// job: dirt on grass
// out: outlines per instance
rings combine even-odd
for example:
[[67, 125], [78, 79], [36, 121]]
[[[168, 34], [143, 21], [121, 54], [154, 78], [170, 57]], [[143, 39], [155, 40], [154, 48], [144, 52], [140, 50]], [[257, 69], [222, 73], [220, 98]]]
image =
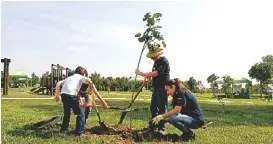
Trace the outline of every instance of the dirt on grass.
[[95, 126], [87, 130], [88, 131], [94, 135], [117, 135], [119, 136], [121, 141], [127, 141], [128, 143], [132, 143], [129, 141], [140, 142], [146, 141], [144, 142], [153, 141], [160, 141], [177, 142], [179, 138], [180, 137], [176, 134], [169, 134], [163, 135], [163, 134], [159, 132], [155, 132], [147, 128], [145, 128], [141, 130], [132, 129], [130, 130], [129, 128], [121, 129], [117, 126], [116, 126], [105, 128], [99, 126]]

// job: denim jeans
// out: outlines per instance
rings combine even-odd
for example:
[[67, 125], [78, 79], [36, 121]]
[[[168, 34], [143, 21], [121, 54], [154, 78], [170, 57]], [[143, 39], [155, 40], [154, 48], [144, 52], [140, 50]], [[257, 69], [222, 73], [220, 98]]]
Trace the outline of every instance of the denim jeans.
[[181, 132], [186, 133], [190, 131], [190, 127], [192, 129], [197, 129], [201, 127], [197, 124], [196, 120], [189, 116], [180, 114], [175, 114], [177, 115], [173, 115], [169, 117], [168, 122], [174, 126], [174, 127], [178, 128]]
[[75, 133], [76, 135], [80, 135], [84, 132], [85, 128], [85, 122], [84, 118], [85, 116], [79, 104], [79, 102], [76, 96], [64, 94], [61, 94], [61, 98], [62, 98], [64, 114], [63, 121], [62, 125], [61, 130], [67, 130], [69, 125], [71, 114], [71, 108], [76, 116], [77, 114], [76, 121], [76, 126]]
[[[168, 96], [166, 90], [165, 92], [164, 84], [163, 86], [159, 86], [155, 87], [154, 88], [152, 95], [151, 103], [150, 107], [152, 118], [156, 117], [158, 115], [166, 113], [168, 110]], [[160, 121], [157, 127], [164, 127], [164, 126], [166, 122], [167, 121], [161, 120], [163, 121]]]
[[[85, 107], [85, 113], [84, 111], [85, 115], [85, 123], [86, 121], [87, 120], [90, 113], [92, 109], [92, 107]], [[89, 95], [84, 93], [80, 95], [82, 96], [80, 97], [84, 97], [86, 103], [87, 102], [89, 104], [91, 104], [91, 102], [88, 96]]]

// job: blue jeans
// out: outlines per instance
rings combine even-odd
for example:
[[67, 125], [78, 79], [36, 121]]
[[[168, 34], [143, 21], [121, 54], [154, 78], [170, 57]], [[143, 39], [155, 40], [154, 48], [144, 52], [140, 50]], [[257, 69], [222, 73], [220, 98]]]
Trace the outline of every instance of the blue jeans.
[[201, 127], [197, 124], [196, 120], [189, 116], [180, 114], [175, 114], [177, 115], [173, 115], [169, 117], [168, 122], [174, 126], [174, 127], [178, 128], [181, 132], [186, 133], [188, 133], [190, 131], [190, 127], [192, 129], [197, 129]]
[[80, 135], [84, 132], [85, 128], [85, 122], [84, 118], [85, 116], [82, 109], [81, 108], [79, 104], [79, 102], [76, 96], [64, 94], [61, 94], [61, 98], [62, 98], [64, 114], [63, 121], [62, 125], [61, 130], [67, 130], [69, 125], [71, 114], [71, 108], [76, 116], [77, 114], [76, 121], [76, 126], [75, 133], [76, 135]]
[[[150, 107], [152, 118], [156, 117], [158, 115], [166, 113], [168, 110], [168, 96], [166, 90], [165, 92], [164, 84], [163, 86], [159, 86], [155, 87], [154, 88], [152, 95], [151, 103]], [[157, 127], [164, 127], [166, 121], [162, 120], [163, 121], [160, 121]]]
[[[85, 115], [85, 123], [86, 121], [87, 120], [90, 113], [92, 109], [92, 107], [85, 107], [85, 113], [84, 111]], [[86, 103], [87, 102], [89, 104], [91, 104], [91, 102], [88, 96], [88, 94], [83, 93], [82, 92], [81, 97], [84, 97]]]

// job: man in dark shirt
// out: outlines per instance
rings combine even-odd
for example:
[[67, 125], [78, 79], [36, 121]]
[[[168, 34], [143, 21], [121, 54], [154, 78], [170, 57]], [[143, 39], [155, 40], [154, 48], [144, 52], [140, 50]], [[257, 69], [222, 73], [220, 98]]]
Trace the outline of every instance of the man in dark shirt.
[[[137, 74], [149, 79], [152, 77], [152, 82], [153, 90], [150, 108], [152, 117], [153, 118], [159, 115], [167, 112], [168, 104], [168, 96], [165, 90], [164, 85], [170, 78], [170, 68], [169, 63], [166, 57], [162, 56], [163, 52], [163, 49], [159, 48], [158, 48], [153, 51], [149, 51], [147, 55], [147, 57], [152, 59], [154, 60], [154, 64], [151, 72], [144, 73], [138, 70], [137, 68], [136, 73]], [[163, 120], [164, 121], [160, 121], [158, 125], [154, 126], [154, 125], [150, 123], [150, 128], [158, 128], [154, 130], [158, 130], [164, 133], [165, 129], [165, 121]]]

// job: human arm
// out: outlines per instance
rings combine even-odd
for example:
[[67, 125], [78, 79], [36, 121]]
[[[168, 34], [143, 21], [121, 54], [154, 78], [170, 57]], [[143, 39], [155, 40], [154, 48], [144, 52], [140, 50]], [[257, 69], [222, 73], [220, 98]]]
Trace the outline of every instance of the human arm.
[[159, 74], [158, 73], [157, 71], [149, 72], [145, 72], [147, 73], [141, 72], [138, 68], [135, 72], [136, 74], [144, 77], [151, 78], [151, 77], [155, 77]]
[[168, 112], [163, 114], [162, 117], [163, 115], [164, 119], [166, 119], [173, 115], [180, 113], [181, 109], [182, 111], [182, 106], [174, 106], [176, 107], [172, 110]]
[[56, 87], [55, 91], [56, 90], [55, 94], [55, 98], [53, 98], [57, 101], [61, 100], [60, 99], [60, 87], [64, 82], [64, 80], [57, 82]]
[[159, 61], [161, 62], [157, 62], [154, 64], [153, 71], [151, 72], [141, 72], [138, 68], [135, 72], [136, 74], [144, 77], [156, 77], [158, 75], [163, 73], [168, 66], [168, 62], [164, 61]]
[[177, 114], [181, 112], [182, 108], [182, 107], [186, 107], [186, 99], [184, 98], [184, 94], [180, 92], [178, 92], [174, 98], [173, 96], [173, 104], [175, 107], [174, 109], [168, 112], [161, 115], [159, 115], [153, 119], [153, 123], [157, 124], [160, 120], [167, 119], [171, 116]]
[[97, 90], [94, 84], [93, 86], [93, 91], [98, 98], [98, 99], [101, 101], [103, 108], [107, 109], [105, 108], [109, 108], [109, 107], [100, 94]]

